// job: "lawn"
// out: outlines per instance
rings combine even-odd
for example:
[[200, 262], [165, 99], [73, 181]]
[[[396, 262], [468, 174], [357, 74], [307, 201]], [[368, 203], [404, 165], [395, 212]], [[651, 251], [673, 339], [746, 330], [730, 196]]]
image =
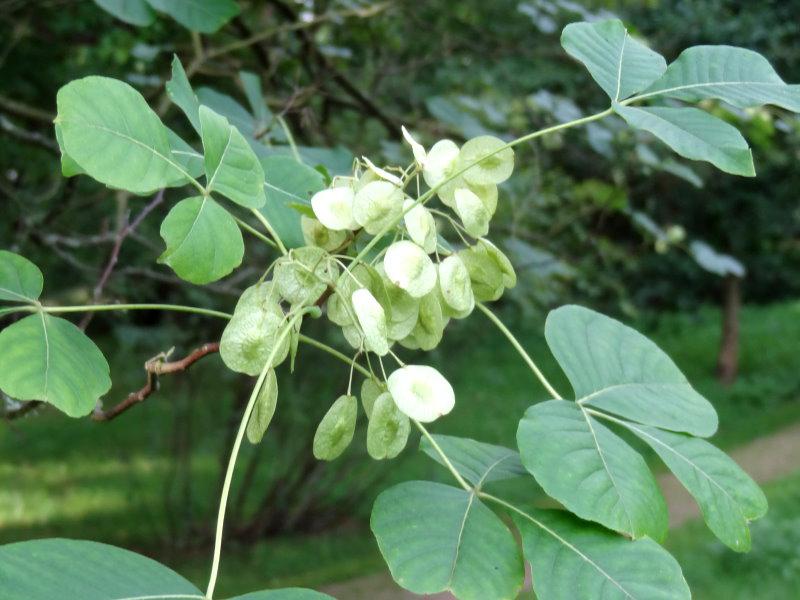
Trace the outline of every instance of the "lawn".
[[[112, 423], [75, 422], [48, 411], [0, 428], [0, 507], [0, 543], [40, 536], [87, 537], [136, 549], [159, 557], [201, 584], [206, 576], [208, 553], [205, 548], [184, 548], [169, 542], [187, 532], [176, 531], [175, 514], [165, 508], [165, 495], [211, 526], [218, 487], [219, 454], [228, 450], [214, 406], [230, 405], [246, 392], [243, 380], [226, 373], [215, 356], [188, 374], [165, 380], [159, 394]], [[796, 340], [800, 339], [800, 302], [747, 308], [743, 311], [741, 375], [734, 385], [725, 389], [714, 380], [713, 371], [719, 336], [719, 312], [709, 308], [692, 315], [663, 315], [639, 324], [671, 355], [693, 384], [717, 406], [721, 423], [716, 442], [725, 447], [738, 445], [800, 418], [800, 382], [797, 377]], [[546, 397], [542, 389], [511, 348], [480, 314], [455, 327], [450, 343], [423, 359], [437, 365], [455, 385], [458, 401], [453, 413], [434, 427], [436, 432], [463, 435], [499, 444], [512, 445], [518, 419], [529, 405]], [[360, 497], [356, 519], [331, 532], [300, 536], [284, 536], [242, 548], [230, 543], [224, 557], [219, 588], [223, 594], [279, 584], [316, 585], [380, 569], [380, 559], [364, 525], [376, 489]], [[140, 386], [140, 372], [125, 365], [138, 364], [162, 347], [140, 331], [135, 344], [111, 339], [103, 347], [112, 359], [116, 396]], [[447, 474], [431, 461], [413, 451], [414, 439], [402, 458], [390, 464], [373, 466], [389, 473], [380, 487], [408, 478], [446, 478]], [[569, 389], [541, 337], [541, 322], [522, 324], [507, 320], [559, 390], [566, 395]], [[323, 399], [334, 399], [342, 367], [307, 348], [303, 351], [321, 373], [307, 378]], [[687, 576], [696, 577], [689, 534], [679, 534], [673, 547], [687, 557]], [[533, 480], [508, 485], [507, 496], [529, 499], [537, 493]], [[191, 453], [182, 452], [174, 433], [189, 428], [196, 442]], [[176, 460], [184, 461], [185, 470], [176, 471]], [[292, 403], [291, 389], [280, 401]], [[326, 375], [336, 365], [335, 375]]]

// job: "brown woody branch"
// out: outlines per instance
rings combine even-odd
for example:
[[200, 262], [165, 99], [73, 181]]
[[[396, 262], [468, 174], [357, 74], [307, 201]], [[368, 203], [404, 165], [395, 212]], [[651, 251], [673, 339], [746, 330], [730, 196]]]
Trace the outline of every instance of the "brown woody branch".
[[96, 409], [91, 416], [92, 420], [100, 422], [110, 421], [131, 408], [135, 405], [144, 401], [158, 389], [158, 376], [184, 371], [196, 362], [208, 355], [219, 351], [219, 343], [205, 343], [193, 351], [182, 359], [174, 361], [166, 361], [163, 354], [145, 362], [146, 382], [144, 386], [138, 390], [129, 394], [126, 398], [108, 410]]

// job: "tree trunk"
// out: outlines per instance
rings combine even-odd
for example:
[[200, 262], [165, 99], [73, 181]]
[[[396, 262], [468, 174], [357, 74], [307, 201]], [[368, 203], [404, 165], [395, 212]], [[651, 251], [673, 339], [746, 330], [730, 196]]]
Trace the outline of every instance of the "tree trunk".
[[729, 385], [736, 379], [738, 368], [739, 346], [739, 315], [741, 303], [741, 280], [737, 277], [730, 275], [725, 280], [724, 288], [722, 336], [717, 365], [717, 376], [721, 383]]

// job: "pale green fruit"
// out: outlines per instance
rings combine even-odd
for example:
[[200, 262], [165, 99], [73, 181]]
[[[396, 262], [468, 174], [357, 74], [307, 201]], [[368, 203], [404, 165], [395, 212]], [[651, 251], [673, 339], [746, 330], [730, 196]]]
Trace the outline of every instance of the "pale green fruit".
[[405, 448], [410, 431], [410, 419], [398, 409], [390, 393], [382, 393], [375, 401], [372, 409], [367, 432], [367, 449], [370, 456], [375, 460], [391, 459], [397, 456]]
[[458, 157], [458, 170], [467, 168], [463, 175], [466, 180], [471, 183], [481, 185], [501, 183], [509, 178], [513, 171], [514, 165], [514, 154], [512, 149], [505, 147], [506, 143], [494, 136], [480, 136], [470, 140], [463, 145]]
[[257, 309], [272, 312], [282, 318], [284, 314], [280, 306], [281, 297], [277, 290], [274, 280], [271, 280], [258, 283], [245, 289], [238, 300], [234, 310], [234, 314], [254, 309]]
[[469, 314], [474, 307], [475, 301], [469, 273], [465, 264], [457, 255], [451, 255], [443, 260], [438, 266], [439, 276], [439, 286], [442, 298], [448, 307], [452, 309], [459, 316], [465, 312]]
[[424, 164], [427, 156], [424, 147], [416, 141], [405, 127], [401, 126], [402, 135], [411, 148], [416, 163], [420, 166]]
[[413, 297], [418, 298], [428, 294], [436, 285], [436, 268], [429, 257], [422, 248], [412, 242], [404, 240], [390, 245], [384, 257], [383, 265], [387, 278], [395, 285], [401, 288]]
[[404, 222], [410, 238], [415, 243], [421, 247], [426, 253], [431, 254], [436, 250], [437, 242], [437, 232], [435, 220], [431, 212], [423, 206], [410, 199], [406, 199], [403, 205], [403, 210], [406, 211], [404, 217]]
[[433, 367], [419, 365], [407, 365], [393, 372], [387, 380], [389, 391], [398, 409], [407, 416], [421, 422], [431, 422], [442, 416], [447, 414], [453, 409], [455, 402], [455, 397], [453, 389], [449, 382]]
[[[281, 332], [284, 321], [283, 316], [279, 316], [270, 310], [250, 309], [237, 312], [230, 321], [223, 332], [220, 343], [220, 354], [223, 361], [231, 370], [253, 376], [259, 375], [274, 349]], [[271, 366], [278, 366], [286, 357], [289, 350], [289, 339], [286, 335], [278, 347]]]
[[274, 369], [269, 369], [265, 379], [256, 399], [246, 430], [248, 440], [253, 444], [257, 444], [261, 442], [270, 423], [274, 415], [277, 403], [278, 395], [278, 387], [276, 375]]
[[488, 254], [499, 268], [502, 275], [503, 285], [507, 288], [513, 288], [517, 282], [517, 277], [513, 266], [504, 253], [491, 242], [485, 239], [481, 239], [478, 244], [483, 246]]
[[355, 349], [360, 349], [364, 344], [364, 338], [360, 328], [354, 324], [353, 325], [343, 326], [342, 331], [346, 341]]
[[390, 340], [399, 340], [408, 336], [416, 325], [419, 312], [420, 301], [410, 295], [401, 288], [391, 283], [388, 278], [384, 278], [383, 282], [391, 308], [391, 312], [388, 324], [388, 335]]
[[368, 419], [371, 418], [372, 411], [376, 400], [382, 394], [386, 392], [385, 385], [373, 377], [364, 379], [361, 388], [361, 400], [363, 408]]
[[357, 229], [358, 225], [353, 216], [353, 206], [355, 195], [353, 188], [348, 185], [342, 185], [317, 192], [311, 199], [312, 208], [317, 219], [327, 228], [336, 231]]
[[408, 336], [400, 341], [401, 345], [410, 349], [419, 349], [428, 351], [438, 346], [441, 341], [447, 321], [443, 314], [437, 289], [420, 299], [418, 318], [414, 328]]
[[686, 232], [684, 228], [680, 225], [673, 225], [667, 228], [666, 235], [667, 239], [670, 243], [674, 244], [678, 244], [682, 242], [686, 239]]
[[403, 191], [397, 186], [387, 181], [380, 180], [371, 182], [366, 185], [356, 193], [353, 206], [353, 215], [356, 221], [371, 235], [375, 235], [399, 219], [402, 213], [403, 201]]
[[341, 247], [347, 239], [347, 233], [344, 231], [336, 231], [329, 229], [316, 219], [301, 215], [301, 228], [305, 243], [310, 246], [314, 246], [319, 247], [327, 251], [333, 251]]
[[355, 313], [352, 304], [351, 299], [354, 291], [360, 288], [367, 288], [383, 308], [386, 314], [387, 322], [391, 317], [391, 307], [384, 284], [384, 280], [373, 267], [360, 262], [349, 272], [343, 272], [336, 283], [335, 287], [336, 291], [328, 301], [328, 315], [331, 321], [340, 326], [354, 325], [356, 321]]
[[456, 208], [455, 192], [460, 189], [468, 189], [481, 199], [484, 206], [490, 217], [496, 212], [498, 196], [498, 188], [495, 184], [478, 185], [468, 182], [462, 177], [458, 177], [444, 188], [440, 189], [439, 196], [445, 205], [455, 210]]
[[488, 233], [491, 216], [480, 198], [470, 189], [456, 189], [454, 194], [456, 206], [455, 209], [463, 224], [468, 234], [474, 237], [482, 237]]
[[354, 434], [357, 417], [357, 399], [351, 395], [342, 395], [336, 400], [320, 422], [316, 431], [313, 442], [313, 455], [319, 460], [331, 461], [337, 458], [344, 452], [351, 442]]
[[451, 140], [446, 139], [439, 141], [431, 148], [426, 157], [423, 166], [423, 177], [427, 185], [432, 188], [438, 185], [450, 176], [456, 171], [456, 166], [459, 156], [459, 147]]
[[385, 311], [368, 289], [362, 288], [352, 293], [351, 301], [365, 340], [365, 348], [381, 356], [386, 355], [389, 351], [389, 344], [387, 338], [387, 324]]
[[504, 290], [502, 271], [495, 261], [489, 255], [483, 245], [478, 244], [460, 251], [456, 254], [466, 267], [469, 274], [475, 300], [481, 302], [497, 300], [502, 294]]
[[309, 305], [315, 303], [328, 287], [334, 283], [338, 276], [338, 268], [336, 264], [323, 249], [312, 246], [306, 246], [292, 250], [290, 254], [278, 260], [275, 267], [274, 279], [279, 293], [289, 303], [295, 305]]

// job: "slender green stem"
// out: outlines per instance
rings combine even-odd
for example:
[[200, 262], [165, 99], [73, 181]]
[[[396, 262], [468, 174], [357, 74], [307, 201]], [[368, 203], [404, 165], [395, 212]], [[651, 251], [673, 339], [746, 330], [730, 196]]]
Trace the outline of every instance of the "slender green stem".
[[225, 516], [233, 475], [238, 456], [247, 426], [263, 383], [281, 346], [298, 321], [307, 313], [317, 309], [317, 307], [307, 307], [297, 313], [289, 320], [276, 340], [275, 344], [253, 388], [236, 436], [227, 467], [219, 506], [211, 571], [206, 594], [206, 599], [212, 599], [217, 580], [221, 556], [221, 550]]
[[251, 211], [254, 215], [261, 223], [272, 237], [281, 253], [285, 255], [289, 253], [277, 233], [267, 219], [256, 209], [251, 209]]
[[400, 216], [384, 226], [362, 249], [351, 262], [349, 269], [354, 268], [373, 247], [390, 231], [395, 228], [405, 215], [417, 205], [424, 204], [434, 196], [442, 186], [459, 177], [468, 170], [488, 158], [504, 150], [546, 135], [565, 129], [583, 125], [593, 121], [601, 119], [612, 114], [614, 109], [609, 108], [601, 112], [578, 119], [538, 130], [515, 139], [510, 142], [464, 166], [431, 188], [407, 207]]
[[462, 487], [467, 491], [473, 491], [473, 488], [464, 479], [454, 466], [440, 446], [423, 425], [418, 421], [414, 419], [411, 419], [412, 421], [421, 432], [441, 458], [447, 468]]
[[[224, 312], [192, 306], [168, 304], [106, 304], [104, 305], [51, 306], [41, 306], [41, 310], [47, 313], [57, 314], [60, 313], [93, 312], [124, 310], [158, 310], [193, 313], [226, 319], [230, 319], [232, 315]], [[35, 306], [20, 308], [20, 310], [26, 310], [33, 312], [40, 310], [40, 308]]]
[[523, 359], [534, 374], [554, 399], [563, 399], [549, 382], [530, 356], [511, 332], [493, 312], [482, 303], [476, 303], [476, 307], [487, 316], [506, 337]]
[[34, 312], [38, 310], [38, 307], [34, 305], [18, 305], [0, 309], [0, 317], [1, 317], [7, 314], [11, 314], [17, 312]]
[[364, 367], [357, 362], [352, 361], [350, 357], [334, 348], [315, 339], [302, 334], [298, 336], [300, 342], [317, 348], [333, 356], [346, 363], [350, 364], [363, 375], [369, 379], [372, 375], [369, 370]]
[[233, 216], [239, 226], [242, 230], [246, 231], [272, 247], [277, 249], [277, 245], [274, 241], [263, 234], [251, 226], [240, 218]]
[[305, 162], [302, 158], [300, 154], [296, 143], [293, 135], [285, 120], [282, 116], [278, 115], [276, 119], [280, 125], [286, 137], [294, 157], [296, 161], [302, 164]]

